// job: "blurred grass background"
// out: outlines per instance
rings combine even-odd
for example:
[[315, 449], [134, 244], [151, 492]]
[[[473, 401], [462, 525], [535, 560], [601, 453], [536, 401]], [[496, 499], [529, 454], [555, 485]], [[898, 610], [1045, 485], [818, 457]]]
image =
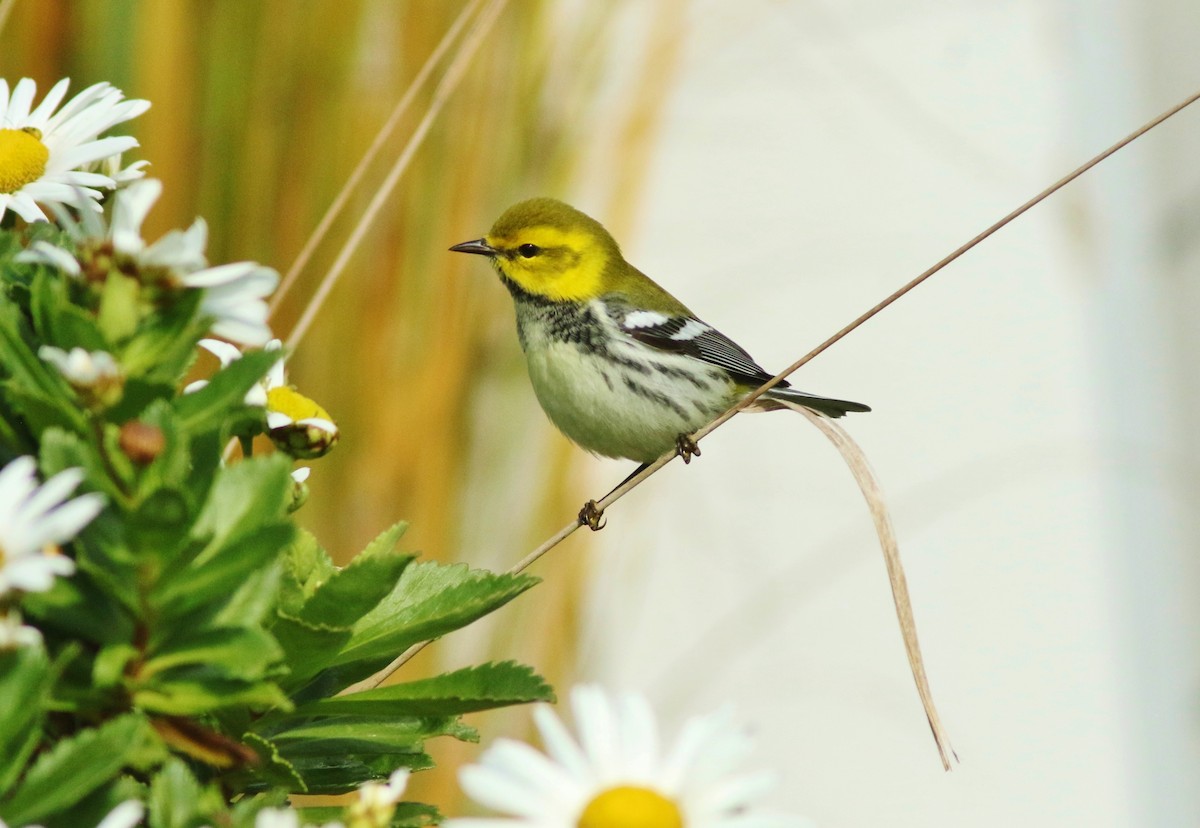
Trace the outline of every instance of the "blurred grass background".
[[[310, 499], [300, 516], [340, 563], [398, 518], [412, 521], [406, 545], [428, 557], [504, 569], [570, 518], [588, 495], [574, 483], [573, 464], [582, 454], [550, 429], [527, 386], [507, 296], [479, 260], [446, 253], [450, 244], [482, 235], [506, 205], [533, 194], [571, 198], [590, 184], [592, 199], [582, 205], [601, 215], [620, 238], [631, 226], [682, 33], [676, 25], [683, 0], [656, 4], [519, 1], [508, 3], [380, 218], [290, 364], [291, 379], [337, 419], [343, 438], [332, 454], [314, 464]], [[150, 174], [165, 181], [164, 195], [146, 224], [148, 239], [203, 216], [210, 227], [210, 261], [257, 260], [286, 271], [356, 161], [468, 0], [15, 0], [0, 39], [0, 77], [37, 79], [40, 97], [59, 77], [72, 77], [72, 93], [103, 79], [154, 106], [129, 128], [143, 146], [125, 160], [150, 159]], [[484, 658], [523, 658], [563, 690], [574, 677], [578, 600], [586, 569], [577, 538], [573, 549], [538, 568], [547, 582], [480, 630], [428, 650], [396, 677], [403, 680]], [[417, 99], [357, 195], [272, 321], [277, 335], [286, 336], [383, 174], [426, 109], [428, 87]], [[457, 812], [453, 774], [443, 771], [418, 777], [412, 794]], [[453, 766], [475, 751], [460, 745], [430, 745], [441, 764]], [[501, 722], [478, 722], [486, 733]]]

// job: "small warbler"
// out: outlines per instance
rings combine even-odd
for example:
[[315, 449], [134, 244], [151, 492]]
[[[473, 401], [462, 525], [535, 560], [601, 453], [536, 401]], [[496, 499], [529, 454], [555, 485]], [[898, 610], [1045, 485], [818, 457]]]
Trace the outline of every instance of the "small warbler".
[[[700, 451], [688, 436], [772, 377], [743, 348], [698, 318], [687, 307], [625, 260], [617, 243], [598, 221], [562, 202], [548, 198], [536, 198], [513, 205], [497, 220], [486, 237], [456, 245], [449, 250], [488, 256], [514, 300], [518, 333], [535, 393], [548, 418], [572, 441], [595, 454], [638, 461], [643, 467], [673, 449], [687, 461]], [[777, 410], [783, 400], [831, 417], [870, 410], [867, 405], [805, 394], [782, 382], [757, 399], [750, 409]], [[585, 509], [580, 518], [596, 528], [598, 516]]]

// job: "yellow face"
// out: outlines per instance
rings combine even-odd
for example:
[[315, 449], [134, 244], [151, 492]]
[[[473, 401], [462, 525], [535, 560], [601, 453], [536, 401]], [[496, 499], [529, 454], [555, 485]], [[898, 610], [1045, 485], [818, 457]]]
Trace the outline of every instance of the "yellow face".
[[493, 261], [502, 274], [526, 292], [556, 301], [578, 301], [599, 295], [605, 268], [609, 265], [611, 255], [607, 246], [585, 227], [567, 229], [545, 225], [537, 225], [518, 228], [501, 236], [489, 234], [485, 240], [496, 251]]

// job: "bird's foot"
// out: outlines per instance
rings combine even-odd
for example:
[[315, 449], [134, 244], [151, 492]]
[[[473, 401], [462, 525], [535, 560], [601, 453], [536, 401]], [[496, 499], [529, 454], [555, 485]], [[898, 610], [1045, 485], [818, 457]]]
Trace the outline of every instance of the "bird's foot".
[[595, 500], [589, 500], [581, 509], [578, 516], [579, 524], [588, 526], [593, 531], [599, 531], [607, 524], [603, 518], [604, 510], [600, 508]]
[[692, 456], [701, 456], [701, 451], [698, 445], [691, 438], [688, 434], [680, 434], [676, 440], [676, 449], [678, 456], [682, 458], [683, 462], [686, 464], [690, 463]]

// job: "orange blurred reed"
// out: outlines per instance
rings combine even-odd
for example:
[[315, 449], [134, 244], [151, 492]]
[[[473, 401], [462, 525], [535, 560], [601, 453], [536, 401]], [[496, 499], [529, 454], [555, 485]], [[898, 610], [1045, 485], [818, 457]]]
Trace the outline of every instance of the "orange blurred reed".
[[[406, 544], [426, 556], [503, 570], [568, 519], [588, 496], [572, 479], [581, 454], [550, 428], [528, 389], [506, 293], [479, 261], [447, 253], [448, 245], [481, 235], [505, 206], [526, 196], [552, 195], [577, 202], [628, 239], [680, 43], [685, 1], [653, 3], [509, 1], [377, 222], [290, 363], [291, 380], [325, 407], [340, 425], [342, 440], [329, 456], [312, 464], [311, 496], [300, 518], [341, 563], [396, 519], [412, 522]], [[358, 159], [468, 0], [15, 0], [0, 36], [0, 77], [35, 77], [42, 92], [60, 77], [71, 76], [75, 91], [102, 79], [154, 104], [131, 128], [166, 191], [145, 229], [151, 237], [203, 215], [210, 228], [209, 255], [214, 262], [254, 258], [285, 272]], [[461, 666], [469, 658], [519, 658], [532, 664], [563, 690], [574, 678], [578, 598], [583, 593], [584, 561], [577, 541], [538, 567], [546, 582], [473, 632], [429, 649], [396, 677], [408, 681], [435, 667]], [[353, 223], [428, 106], [429, 92], [456, 53], [451, 47], [276, 315], [274, 329], [285, 337]], [[416, 778], [413, 794], [456, 813], [454, 776], [445, 769]], [[430, 744], [442, 765], [452, 766], [476, 749]], [[517, 710], [504, 729], [512, 732], [527, 715]], [[481, 721], [485, 734], [502, 724]], [[576, 198], [586, 182], [590, 200]]]

